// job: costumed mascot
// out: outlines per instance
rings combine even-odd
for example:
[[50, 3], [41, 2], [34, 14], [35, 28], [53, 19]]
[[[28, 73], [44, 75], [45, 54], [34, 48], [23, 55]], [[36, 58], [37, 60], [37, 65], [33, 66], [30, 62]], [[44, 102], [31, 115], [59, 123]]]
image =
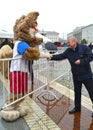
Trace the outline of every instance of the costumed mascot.
[[[13, 60], [11, 61], [10, 70], [10, 93], [8, 97], [6, 99], [6, 104], [8, 104], [12, 102], [14, 98], [15, 101], [18, 98], [22, 97], [28, 90], [28, 61], [31, 60], [37, 60], [42, 57], [48, 58], [50, 54], [48, 53], [41, 52], [37, 49], [35, 47], [43, 42], [43, 39], [38, 37], [35, 35], [37, 31], [36, 27], [37, 23], [37, 19], [39, 15], [39, 13], [37, 12], [30, 12], [29, 14], [21, 16], [20, 18], [16, 20], [13, 30], [14, 30], [14, 39], [13, 58], [18, 58], [17, 60]], [[29, 112], [29, 108], [26, 106], [22, 106], [22, 101], [25, 99], [22, 99], [17, 102], [14, 103], [4, 109], [0, 111], [2, 118], [3, 118], [7, 121], [13, 121], [25, 115]]]

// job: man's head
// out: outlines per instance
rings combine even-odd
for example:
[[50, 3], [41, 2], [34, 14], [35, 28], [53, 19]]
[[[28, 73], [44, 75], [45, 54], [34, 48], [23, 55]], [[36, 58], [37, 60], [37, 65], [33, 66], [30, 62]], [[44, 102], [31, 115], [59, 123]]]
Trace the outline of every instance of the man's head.
[[76, 47], [77, 41], [78, 40], [74, 37], [69, 37], [67, 40], [67, 44], [69, 48], [73, 48], [72, 49]]

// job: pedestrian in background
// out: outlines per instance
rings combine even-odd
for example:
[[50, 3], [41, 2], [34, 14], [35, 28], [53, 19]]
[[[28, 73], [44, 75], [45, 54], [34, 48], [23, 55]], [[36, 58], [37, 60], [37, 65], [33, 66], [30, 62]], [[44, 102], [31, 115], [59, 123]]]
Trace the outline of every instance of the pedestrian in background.
[[93, 50], [93, 46], [91, 42], [89, 45], [89, 47], [92, 51]]
[[[74, 103], [75, 107], [71, 110], [70, 109], [69, 114], [74, 114], [72, 113], [80, 112], [81, 110], [81, 96], [82, 84], [84, 84], [89, 94], [90, 98], [93, 104], [93, 76], [91, 68], [90, 63], [93, 59], [93, 55], [89, 47], [83, 44], [80, 44], [78, 43], [76, 38], [74, 37], [69, 37], [67, 40], [67, 42], [68, 48], [62, 53], [54, 55], [51, 55], [48, 60], [50, 59], [53, 60], [57, 60], [57, 61], [59, 60], [68, 59], [71, 66], [72, 76], [73, 76], [74, 90]], [[92, 116], [93, 118], [93, 114], [92, 112]]]

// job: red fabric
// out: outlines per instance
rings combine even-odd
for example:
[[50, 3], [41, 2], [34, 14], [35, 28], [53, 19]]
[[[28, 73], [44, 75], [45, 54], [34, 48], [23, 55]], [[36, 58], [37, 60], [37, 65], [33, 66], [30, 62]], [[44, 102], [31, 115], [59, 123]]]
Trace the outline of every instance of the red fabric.
[[10, 92], [13, 93], [11, 92], [16, 93], [21, 94], [19, 93], [25, 94], [23, 93], [27, 92], [28, 88], [28, 73], [20, 72], [15, 72], [17, 71], [13, 72], [10, 72]]

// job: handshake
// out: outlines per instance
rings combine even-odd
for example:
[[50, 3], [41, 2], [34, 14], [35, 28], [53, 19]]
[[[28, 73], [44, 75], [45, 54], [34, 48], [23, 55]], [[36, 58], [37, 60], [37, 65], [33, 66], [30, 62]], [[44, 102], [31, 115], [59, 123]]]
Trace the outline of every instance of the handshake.
[[51, 60], [52, 55], [49, 53], [40, 52], [40, 58], [47, 58], [47, 60]]

